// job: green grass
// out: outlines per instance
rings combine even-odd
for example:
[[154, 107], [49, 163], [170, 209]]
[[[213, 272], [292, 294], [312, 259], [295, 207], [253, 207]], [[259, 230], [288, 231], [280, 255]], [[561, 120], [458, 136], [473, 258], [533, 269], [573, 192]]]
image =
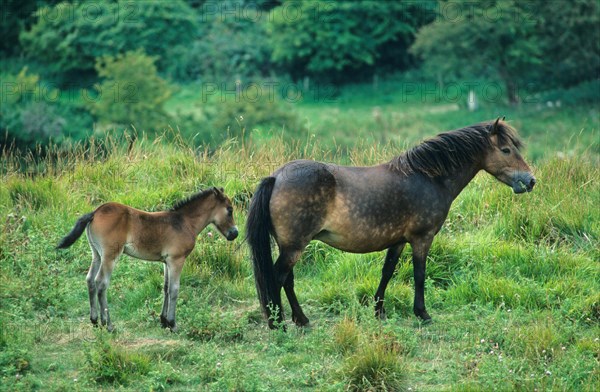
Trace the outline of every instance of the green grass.
[[[227, 143], [214, 151], [194, 150], [181, 141], [171, 146], [140, 138], [129, 153], [126, 144], [108, 139], [96, 155], [80, 146], [62, 153], [59, 160], [38, 162], [15, 155], [3, 156], [0, 203], [0, 390], [224, 390], [257, 391], [280, 390], [421, 390], [425, 391], [534, 390], [593, 390], [600, 382], [600, 180], [597, 110], [591, 108], [503, 109], [527, 138], [538, 184], [531, 194], [517, 195], [485, 173], [478, 175], [456, 201], [430, 252], [425, 299], [434, 322], [423, 326], [412, 314], [413, 287], [409, 245], [386, 292], [387, 322], [375, 320], [372, 297], [379, 281], [384, 253], [352, 255], [312, 242], [295, 269], [296, 291], [312, 326], [302, 330], [289, 325], [288, 333], [268, 330], [259, 310], [246, 243], [239, 240], [229, 244], [210, 227], [202, 233], [184, 268], [177, 315], [180, 332], [173, 334], [160, 328], [159, 315], [162, 299], [162, 265], [124, 257], [117, 263], [108, 296], [116, 331], [112, 335], [89, 326], [87, 292], [84, 279], [92, 256], [84, 239], [63, 253], [54, 250], [55, 243], [71, 229], [77, 217], [109, 199], [152, 211], [168, 208], [173, 202], [206, 186], [221, 185], [234, 200], [237, 225], [244, 228], [248, 199], [260, 178], [290, 159], [306, 157], [344, 163], [367, 164], [389, 160], [402, 146], [437, 132], [495, 116], [491, 108], [472, 114], [461, 109], [443, 114], [426, 113], [432, 106], [408, 102], [403, 119], [389, 124], [392, 131], [382, 138], [362, 138], [374, 129], [371, 100], [350, 98], [361, 91], [358, 87], [332, 106], [303, 103], [296, 108], [315, 123], [315, 136], [296, 143], [276, 138]], [[335, 134], [335, 120], [350, 144], [337, 150], [328, 147]], [[379, 107], [392, 119], [395, 93]], [[22, 165], [39, 172], [32, 176]], [[289, 323], [290, 308], [284, 304]]]

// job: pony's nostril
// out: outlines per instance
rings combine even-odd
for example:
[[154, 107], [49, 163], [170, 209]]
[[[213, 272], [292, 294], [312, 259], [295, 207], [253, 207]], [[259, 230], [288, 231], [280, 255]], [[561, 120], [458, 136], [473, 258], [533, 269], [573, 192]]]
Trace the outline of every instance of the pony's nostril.
[[530, 181], [530, 184], [529, 184], [532, 189], [533, 187], [536, 183], [536, 179], [534, 178], [533, 177]]

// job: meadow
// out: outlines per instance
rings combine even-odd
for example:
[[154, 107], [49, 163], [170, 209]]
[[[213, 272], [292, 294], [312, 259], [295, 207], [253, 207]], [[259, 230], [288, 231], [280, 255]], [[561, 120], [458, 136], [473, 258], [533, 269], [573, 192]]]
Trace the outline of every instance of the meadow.
[[[414, 100], [399, 104], [398, 89], [383, 87], [378, 99], [351, 99], [368, 91], [368, 87], [349, 88], [332, 103], [303, 103], [293, 106], [309, 131], [288, 139], [284, 130], [252, 131], [248, 139], [233, 139], [214, 149], [195, 148], [173, 131], [154, 139], [139, 137], [132, 146], [117, 133], [105, 139], [62, 149], [42, 160], [6, 151], [1, 164], [0, 216], [0, 390], [186, 390], [268, 391], [275, 390], [364, 391], [595, 390], [600, 383], [600, 156], [598, 107], [548, 107], [544, 102], [516, 108], [486, 106], [473, 113], [460, 106]], [[385, 162], [427, 136], [505, 114], [527, 142], [526, 159], [531, 163], [539, 183], [531, 194], [520, 195], [481, 172], [456, 200], [443, 228], [435, 240], [428, 261], [425, 299], [434, 322], [423, 326], [412, 314], [413, 283], [410, 250], [405, 251], [386, 293], [387, 321], [374, 318], [372, 298], [380, 278], [384, 252], [353, 256], [317, 242], [311, 243], [295, 269], [296, 291], [312, 326], [301, 330], [289, 323], [287, 332], [268, 330], [259, 309], [247, 247], [241, 237], [230, 244], [209, 227], [202, 234], [183, 271], [177, 314], [179, 332], [160, 329], [159, 315], [162, 298], [162, 265], [122, 256], [114, 271], [108, 295], [115, 333], [91, 327], [85, 277], [92, 256], [84, 238], [67, 251], [55, 251], [54, 246], [72, 227], [77, 217], [110, 200], [151, 211], [169, 208], [174, 202], [208, 186], [222, 186], [234, 202], [236, 223], [243, 229], [249, 200], [259, 180], [281, 164], [297, 157], [360, 165]], [[186, 103], [196, 99], [184, 90], [173, 98]]]

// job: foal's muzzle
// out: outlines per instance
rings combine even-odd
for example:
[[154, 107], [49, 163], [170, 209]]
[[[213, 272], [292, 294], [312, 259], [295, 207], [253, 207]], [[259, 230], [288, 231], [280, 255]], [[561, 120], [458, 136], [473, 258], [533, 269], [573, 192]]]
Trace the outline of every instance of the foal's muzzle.
[[518, 194], [526, 192], [531, 192], [536, 183], [536, 179], [531, 173], [527, 172], [516, 172], [512, 177], [512, 186], [514, 193]]
[[234, 226], [227, 231], [225, 235], [226, 239], [230, 241], [234, 240], [238, 235], [238, 230], [236, 226]]

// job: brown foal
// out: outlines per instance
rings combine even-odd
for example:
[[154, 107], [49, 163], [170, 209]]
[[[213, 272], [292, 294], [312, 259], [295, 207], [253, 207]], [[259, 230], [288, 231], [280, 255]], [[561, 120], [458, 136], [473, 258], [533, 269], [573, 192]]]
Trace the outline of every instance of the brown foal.
[[145, 212], [122, 204], [111, 202], [102, 205], [92, 212], [80, 217], [71, 232], [61, 240], [57, 248], [62, 249], [69, 247], [86, 231], [93, 256], [92, 262], [86, 278], [90, 304], [90, 321], [96, 326], [98, 322], [98, 301], [100, 305], [101, 324], [109, 330], [113, 329], [109, 314], [107, 299], [107, 291], [115, 262], [122, 253], [144, 260], [164, 262], [164, 300], [160, 318], [163, 327], [176, 331], [175, 312], [182, 269], [186, 258], [194, 248], [197, 236], [206, 226], [212, 223], [227, 240], [234, 240], [239, 234], [234, 222], [231, 201], [224, 193], [222, 188], [215, 187], [195, 194], [179, 202], [170, 211], [154, 212]]

